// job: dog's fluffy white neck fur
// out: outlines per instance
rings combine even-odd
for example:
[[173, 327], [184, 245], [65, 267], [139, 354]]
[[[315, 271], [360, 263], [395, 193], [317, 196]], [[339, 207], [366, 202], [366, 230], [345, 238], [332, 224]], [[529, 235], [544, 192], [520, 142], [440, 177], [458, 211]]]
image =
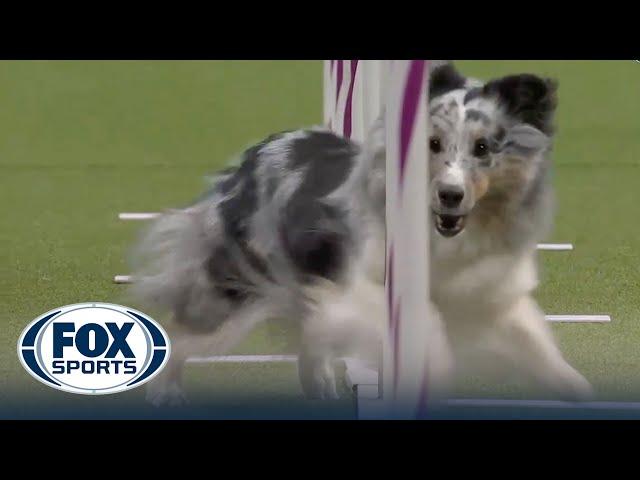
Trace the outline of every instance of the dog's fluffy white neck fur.
[[[491, 241], [486, 234], [468, 229], [455, 238], [443, 238], [434, 232], [431, 238], [431, 248], [430, 279], [432, 300], [443, 313], [466, 312], [482, 309], [491, 310], [497, 305], [505, 305], [517, 298], [532, 292], [538, 284], [538, 278], [535, 258], [536, 252], [529, 249], [517, 253], [505, 251], [492, 251], [485, 247]], [[452, 315], [452, 321], [459, 315]]]

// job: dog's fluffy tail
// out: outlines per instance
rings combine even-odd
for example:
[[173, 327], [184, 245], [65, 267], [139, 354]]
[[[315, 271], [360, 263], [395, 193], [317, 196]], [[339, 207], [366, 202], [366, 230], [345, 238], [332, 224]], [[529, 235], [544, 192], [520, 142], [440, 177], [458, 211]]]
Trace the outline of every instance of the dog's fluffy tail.
[[185, 295], [199, 285], [203, 289], [207, 289], [209, 284], [202, 266], [208, 257], [209, 253], [207, 238], [211, 236], [204, 230], [201, 220], [205, 210], [201, 204], [188, 209], [167, 211], [145, 229], [129, 256], [133, 271], [133, 282], [131, 293], [147, 306], [160, 309], [175, 310], [184, 300]]

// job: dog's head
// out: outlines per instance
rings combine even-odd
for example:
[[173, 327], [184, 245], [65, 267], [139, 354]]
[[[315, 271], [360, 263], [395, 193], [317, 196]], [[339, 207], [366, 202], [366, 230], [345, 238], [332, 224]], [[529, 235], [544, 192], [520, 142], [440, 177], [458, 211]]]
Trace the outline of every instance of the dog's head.
[[504, 206], [522, 196], [529, 184], [533, 182], [551, 144], [553, 132], [552, 122], [556, 104], [556, 82], [528, 74], [516, 75], [495, 79], [483, 85], [463, 77], [449, 63], [435, 69], [430, 78], [429, 135], [432, 215], [436, 230], [443, 236], [452, 237], [463, 231], [470, 216], [480, 215], [484, 204], [495, 210], [496, 206]]

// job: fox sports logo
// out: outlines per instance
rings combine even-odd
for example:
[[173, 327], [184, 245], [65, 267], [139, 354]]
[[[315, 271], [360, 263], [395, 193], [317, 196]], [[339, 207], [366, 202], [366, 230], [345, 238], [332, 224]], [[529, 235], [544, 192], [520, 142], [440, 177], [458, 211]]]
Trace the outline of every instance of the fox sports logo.
[[163, 369], [170, 354], [170, 345], [167, 333], [152, 319], [138, 311], [123, 306], [103, 303], [85, 303], [66, 306], [52, 310], [37, 318], [26, 327], [18, 341], [18, 355], [24, 367], [34, 378], [51, 387], [73, 393], [93, 395], [116, 393], [137, 387], [150, 380]]

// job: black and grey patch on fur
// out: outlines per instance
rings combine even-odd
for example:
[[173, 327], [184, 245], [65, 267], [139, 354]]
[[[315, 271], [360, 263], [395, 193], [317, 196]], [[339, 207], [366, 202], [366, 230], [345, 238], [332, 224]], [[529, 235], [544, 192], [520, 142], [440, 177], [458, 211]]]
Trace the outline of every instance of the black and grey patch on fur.
[[220, 203], [218, 208], [224, 223], [226, 234], [234, 239], [239, 240], [246, 238], [249, 219], [256, 209], [258, 196], [255, 172], [259, 158], [258, 156], [259, 146], [255, 146], [245, 152], [243, 162], [233, 175], [219, 183], [217, 190], [224, 198]]
[[329, 132], [312, 131], [308, 136], [294, 140], [291, 150], [289, 165], [291, 169], [301, 171], [303, 175], [300, 185], [292, 195], [281, 217], [281, 236], [284, 248], [293, 263], [304, 276], [316, 276], [336, 280], [346, 259], [347, 252], [350, 247], [346, 211], [338, 206], [325, 201], [327, 196], [345, 183], [352, 171], [356, 157], [360, 151], [359, 147], [348, 140]]
[[439, 113], [444, 107], [445, 106], [444, 103], [439, 103], [433, 107], [429, 112], [430, 115], [435, 115]]
[[507, 114], [535, 127], [547, 135], [551, 135], [553, 131], [552, 118], [557, 105], [557, 83], [549, 79], [545, 79], [529, 74], [523, 74], [509, 76], [491, 81], [484, 86], [482, 91], [485, 96], [495, 97], [504, 108]]
[[[270, 282], [276, 282], [271, 274], [268, 262], [251, 248], [247, 242], [241, 240], [223, 243], [214, 248], [205, 265], [205, 269], [217, 292], [235, 304], [247, 299], [258, 289], [254, 279], [256, 275]], [[252, 272], [253, 278], [249, 275], [240, 266], [241, 262]]]
[[480, 122], [486, 125], [490, 125], [491, 121], [488, 115], [482, 111], [470, 109], [466, 111], [465, 118], [466, 121], [475, 121]]
[[506, 131], [503, 126], [498, 126], [496, 130], [489, 138], [489, 150], [493, 153], [499, 153], [504, 147], [504, 142]]
[[228, 247], [224, 245], [220, 245], [214, 249], [206, 263], [205, 267], [217, 293], [233, 303], [238, 303], [244, 301], [248, 297], [252, 282], [243, 275], [238, 265], [233, 259], [232, 253]]
[[169, 211], [151, 224], [136, 248], [132, 275], [139, 279], [133, 286], [136, 296], [148, 305], [173, 311], [177, 321], [194, 330], [211, 331], [245, 311], [265, 310], [265, 316], [302, 318], [306, 310], [305, 286], [312, 285], [320, 278], [336, 281], [346, 278], [350, 263], [361, 246], [372, 218], [369, 209], [379, 207], [380, 216], [384, 217], [384, 159], [335, 134], [318, 130], [300, 130], [275, 135], [246, 150], [237, 166], [217, 176], [213, 187], [187, 209]]
[[321, 198], [334, 191], [346, 181], [353, 167], [354, 158], [358, 154], [360, 149], [353, 143], [344, 138], [329, 132], [317, 131], [311, 131], [306, 137], [294, 140], [291, 150], [289, 167], [293, 170], [304, 168], [304, 178], [295, 195], [309, 195], [315, 198]]
[[223, 198], [218, 207], [224, 223], [226, 234], [237, 241], [245, 241], [247, 234], [248, 222], [258, 207], [258, 183], [269, 179], [257, 179], [256, 171], [261, 158], [261, 151], [263, 147], [282, 138], [289, 131], [285, 131], [270, 135], [264, 140], [246, 150], [243, 154], [240, 165], [228, 168], [222, 172], [223, 179], [216, 184], [213, 191]]
[[[233, 246], [234, 252], [251, 270], [270, 281], [275, 281], [270, 274], [269, 262], [249, 246], [258, 232], [252, 231], [254, 216], [262, 209], [278, 222], [271, 227], [277, 230], [283, 253], [303, 281], [318, 276], [336, 281], [345, 263], [352, 236], [349, 231], [346, 207], [327, 200], [327, 196], [346, 183], [353, 169], [361, 148], [350, 141], [331, 132], [310, 130], [285, 138], [284, 133], [269, 138], [243, 153], [242, 162], [233, 174], [221, 180], [216, 187], [219, 200], [217, 208], [224, 227], [227, 248], [222, 256], [219, 250], [214, 251], [208, 263], [208, 273], [216, 285], [226, 285], [231, 280], [240, 287], [236, 289], [224, 287], [224, 293], [239, 299], [245, 299], [244, 290], [252, 290], [249, 279], [241, 275], [241, 270], [234, 264], [228, 247]], [[294, 190], [279, 196], [280, 188], [288, 189], [294, 186]], [[270, 168], [263, 162], [273, 162], [278, 168]], [[259, 191], [264, 191], [264, 197], [260, 197]], [[280, 143], [269, 149], [274, 142]]]
[[475, 99], [480, 97], [482, 94], [482, 88], [478, 87], [477, 87], [470, 89], [465, 95], [463, 102], [464, 105]]
[[337, 280], [344, 264], [349, 246], [349, 237], [345, 213], [334, 207], [315, 202], [307, 204], [300, 202], [294, 202], [288, 206], [282, 220], [282, 240], [284, 248], [293, 263], [302, 275], [303, 280], [317, 276], [332, 280]]
[[431, 73], [429, 80], [429, 98], [433, 99], [450, 91], [464, 88], [466, 83], [466, 78], [459, 74], [452, 64], [448, 63], [434, 69]]

